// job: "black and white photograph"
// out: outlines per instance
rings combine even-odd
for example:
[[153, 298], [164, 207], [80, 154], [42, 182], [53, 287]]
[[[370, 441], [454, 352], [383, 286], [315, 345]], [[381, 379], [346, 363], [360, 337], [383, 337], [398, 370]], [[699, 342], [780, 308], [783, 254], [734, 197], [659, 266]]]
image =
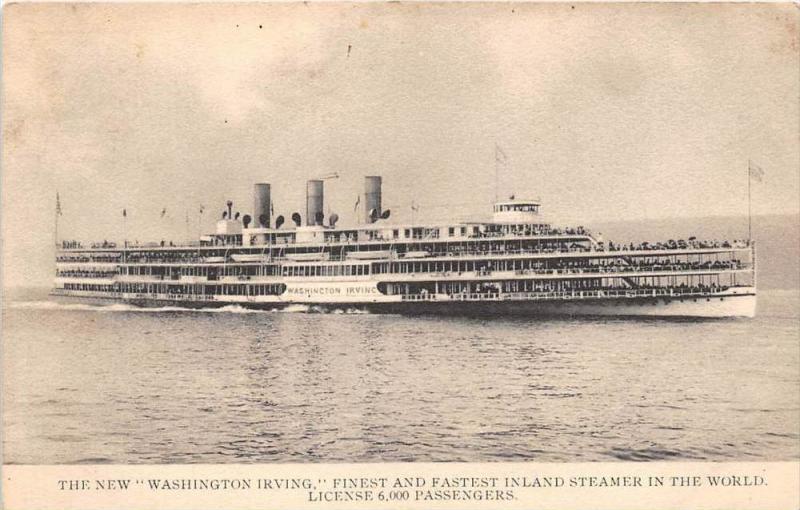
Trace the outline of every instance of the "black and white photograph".
[[[2, 35], [2, 462], [4, 466], [223, 465], [442, 463], [616, 463], [636, 469], [651, 463], [800, 463], [800, 17], [794, 4], [428, 3], [22, 3], [4, 5]], [[507, 480], [432, 486], [423, 479], [408, 496], [419, 505], [525, 499]], [[316, 478], [299, 502], [344, 502], [371, 509], [369, 498]], [[770, 485], [758, 476], [742, 485]]]

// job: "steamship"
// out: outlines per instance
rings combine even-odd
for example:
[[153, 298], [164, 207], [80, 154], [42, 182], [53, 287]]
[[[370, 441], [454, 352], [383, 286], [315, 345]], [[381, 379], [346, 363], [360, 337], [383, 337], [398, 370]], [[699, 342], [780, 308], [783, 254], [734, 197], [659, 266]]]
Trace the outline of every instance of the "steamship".
[[490, 221], [395, 224], [389, 220], [390, 212], [381, 208], [381, 176], [365, 177], [363, 223], [347, 228], [337, 227], [337, 215], [323, 215], [323, 180], [308, 180], [305, 218], [295, 212], [288, 223], [282, 215], [273, 219], [270, 184], [255, 184], [253, 215], [233, 216], [230, 202], [214, 232], [201, 236], [198, 242], [179, 244], [96, 243], [86, 247], [74, 241], [57, 244], [55, 285], [51, 294], [68, 299], [144, 306], [282, 308], [293, 306], [307, 311], [354, 310], [409, 314], [660, 316], [683, 317], [753, 317], [756, 310], [755, 245], [750, 241], [707, 241], [694, 238], [625, 245], [608, 242], [583, 227], [559, 228], [541, 220], [539, 200], [508, 199], [494, 204]]

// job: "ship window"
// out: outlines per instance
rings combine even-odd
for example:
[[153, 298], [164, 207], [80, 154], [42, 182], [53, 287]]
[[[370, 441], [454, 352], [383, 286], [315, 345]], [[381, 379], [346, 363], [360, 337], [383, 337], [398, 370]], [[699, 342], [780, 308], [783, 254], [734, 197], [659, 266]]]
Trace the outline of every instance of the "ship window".
[[448, 235], [451, 237], [453, 237], [455, 234], [455, 228], [453, 227], [449, 227], [448, 231]]

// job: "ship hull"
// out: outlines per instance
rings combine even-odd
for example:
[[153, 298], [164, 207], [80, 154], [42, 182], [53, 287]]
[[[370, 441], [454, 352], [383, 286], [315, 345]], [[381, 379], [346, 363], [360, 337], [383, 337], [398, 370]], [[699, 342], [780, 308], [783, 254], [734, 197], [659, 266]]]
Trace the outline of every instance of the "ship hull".
[[672, 298], [627, 298], [553, 302], [531, 301], [418, 302], [369, 305], [367, 309], [374, 312], [384, 312], [414, 315], [434, 314], [447, 315], [466, 315], [484, 317], [523, 316], [532, 316], [575, 317], [579, 316], [648, 317], [722, 318], [743, 317], [754, 317], [756, 312], [756, 295], [749, 295]]
[[169, 307], [195, 309], [235, 306], [257, 309], [278, 310], [293, 306], [309, 311], [352, 310], [361, 310], [373, 313], [384, 313], [408, 315], [455, 315], [484, 317], [529, 316], [578, 317], [583, 316], [716, 318], [755, 317], [757, 301], [755, 293], [746, 294], [669, 297], [604, 298], [598, 299], [564, 300], [452, 301], [366, 302], [293, 302], [285, 301], [264, 303], [211, 301], [194, 301], [108, 298], [98, 297], [56, 296], [59, 301], [97, 305], [126, 304], [141, 307]]

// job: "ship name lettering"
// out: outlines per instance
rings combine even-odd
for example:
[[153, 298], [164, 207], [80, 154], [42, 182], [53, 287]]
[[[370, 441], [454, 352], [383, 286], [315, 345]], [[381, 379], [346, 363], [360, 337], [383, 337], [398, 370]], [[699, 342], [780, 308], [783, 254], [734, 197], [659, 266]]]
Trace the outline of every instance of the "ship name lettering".
[[299, 295], [310, 294], [324, 295], [341, 294], [341, 288], [337, 287], [288, 287], [287, 293]]
[[371, 294], [375, 293], [377, 289], [373, 287], [365, 286], [359, 286], [355, 287], [347, 287], [347, 294], [351, 295], [354, 294]]

